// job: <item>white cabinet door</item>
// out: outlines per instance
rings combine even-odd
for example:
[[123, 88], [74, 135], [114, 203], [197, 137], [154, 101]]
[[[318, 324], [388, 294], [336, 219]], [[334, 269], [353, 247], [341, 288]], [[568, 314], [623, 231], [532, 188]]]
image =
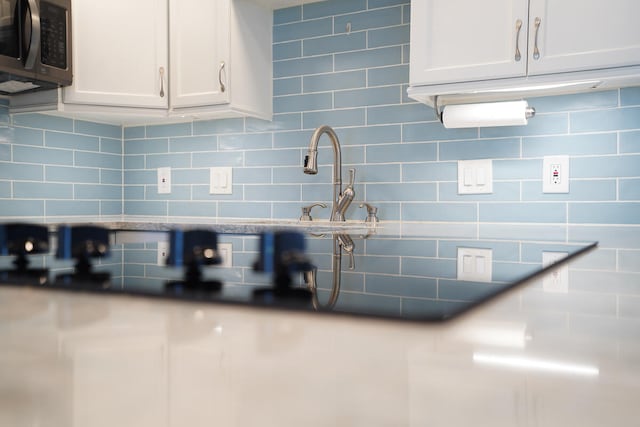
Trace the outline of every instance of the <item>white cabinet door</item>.
[[73, 86], [64, 89], [64, 103], [72, 103], [110, 106], [168, 108], [167, 65], [168, 58], [167, 21], [167, 0], [111, 0], [103, 2], [83, 0], [74, 0], [72, 4], [73, 53], [74, 79]]
[[411, 0], [411, 85], [435, 84], [522, 76], [526, 74], [527, 55], [526, 50], [528, 10], [528, 0], [486, 0], [480, 1], [458, 0]]
[[171, 100], [171, 107], [193, 107], [229, 103], [229, 79], [231, 71], [229, 62], [230, 28], [230, 0], [171, 0], [170, 4]]
[[[528, 71], [530, 75], [606, 68], [640, 64], [640, 0], [564, 0], [560, 1], [550, 0], [530, 0], [529, 46], [529, 66]], [[534, 57], [537, 42], [539, 57]], [[535, 22], [539, 22], [538, 30]]]

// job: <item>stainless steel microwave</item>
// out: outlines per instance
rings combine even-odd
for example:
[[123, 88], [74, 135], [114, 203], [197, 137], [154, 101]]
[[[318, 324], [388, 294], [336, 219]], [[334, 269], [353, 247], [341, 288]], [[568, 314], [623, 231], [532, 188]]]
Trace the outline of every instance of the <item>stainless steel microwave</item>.
[[0, 94], [24, 93], [41, 89], [49, 89], [72, 84], [71, 39], [71, 0], [0, 0]]

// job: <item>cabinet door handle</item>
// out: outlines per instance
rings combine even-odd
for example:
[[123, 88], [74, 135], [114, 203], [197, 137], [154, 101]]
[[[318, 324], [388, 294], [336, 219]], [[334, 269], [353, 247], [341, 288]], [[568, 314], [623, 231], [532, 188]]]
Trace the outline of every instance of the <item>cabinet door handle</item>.
[[226, 88], [222, 80], [222, 74], [225, 67], [225, 63], [223, 60], [220, 64], [218, 75], [219, 82], [220, 86], [220, 90], [221, 92], [225, 92]]
[[164, 97], [165, 94], [164, 89], [164, 71], [165, 73], [164, 67], [160, 67], [159, 69], [160, 81], [161, 84], [160, 89], [160, 94], [159, 92], [160, 97]]
[[538, 60], [540, 57], [540, 52], [538, 46], [538, 38], [539, 30], [541, 23], [541, 19], [538, 17], [536, 17], [534, 23], [535, 27], [534, 44], [534, 48], [533, 59]]
[[522, 26], [522, 20], [518, 19], [516, 22], [516, 40], [515, 57], [515, 61], [520, 61], [521, 59], [521, 53], [519, 47], [519, 39], [520, 33]]

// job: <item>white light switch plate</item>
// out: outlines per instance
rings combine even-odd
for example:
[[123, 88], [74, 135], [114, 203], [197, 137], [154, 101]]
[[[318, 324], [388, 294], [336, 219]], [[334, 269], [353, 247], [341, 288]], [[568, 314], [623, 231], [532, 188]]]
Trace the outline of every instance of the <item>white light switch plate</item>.
[[210, 194], [232, 194], [232, 167], [211, 167], [210, 170]]
[[162, 167], [157, 169], [158, 189], [158, 194], [167, 194], [171, 193], [171, 167]]
[[488, 194], [493, 192], [493, 183], [492, 160], [487, 159], [477, 160], [458, 161], [458, 194]]
[[478, 282], [491, 282], [492, 278], [492, 249], [468, 248], [458, 247], [457, 252], [457, 280], [473, 281]]
[[222, 264], [221, 262], [220, 267], [227, 268], [231, 268], [233, 264], [232, 252], [232, 243], [218, 243], [218, 251], [222, 259]]
[[157, 265], [162, 266], [166, 265], [166, 259], [168, 255], [169, 247], [169, 242], [167, 241], [158, 241], [157, 246]]

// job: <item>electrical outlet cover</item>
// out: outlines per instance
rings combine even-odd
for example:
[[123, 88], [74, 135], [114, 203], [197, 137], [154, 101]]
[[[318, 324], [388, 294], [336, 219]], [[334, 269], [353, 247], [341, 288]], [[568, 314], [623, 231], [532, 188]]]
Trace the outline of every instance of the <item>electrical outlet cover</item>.
[[171, 193], [171, 167], [162, 167], [157, 169], [158, 189], [158, 194], [167, 194]]
[[543, 193], [569, 193], [569, 156], [546, 156], [543, 160], [543, 169], [542, 173], [543, 183]]
[[[568, 264], [564, 264], [547, 272], [543, 279], [543, 292], [560, 293], [568, 293]], [[545, 268], [558, 261], [568, 256], [568, 253], [564, 252], [542, 252], [542, 264]]]

